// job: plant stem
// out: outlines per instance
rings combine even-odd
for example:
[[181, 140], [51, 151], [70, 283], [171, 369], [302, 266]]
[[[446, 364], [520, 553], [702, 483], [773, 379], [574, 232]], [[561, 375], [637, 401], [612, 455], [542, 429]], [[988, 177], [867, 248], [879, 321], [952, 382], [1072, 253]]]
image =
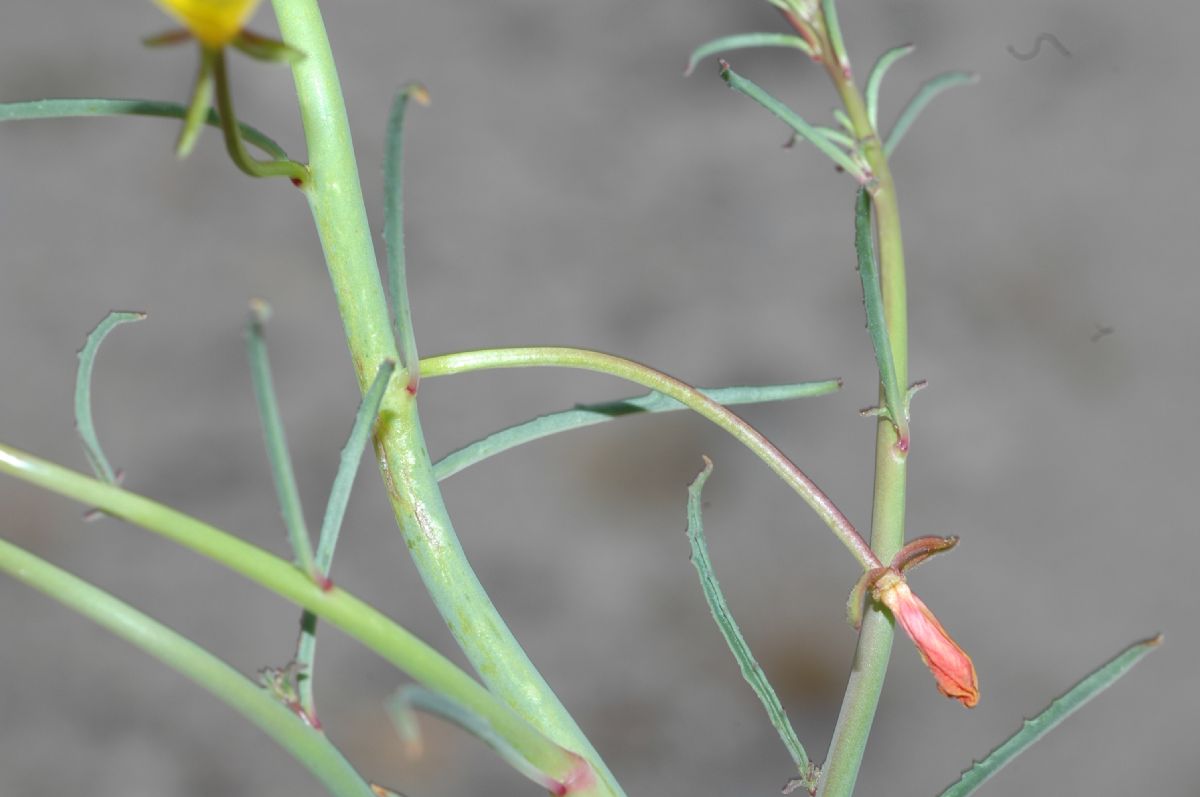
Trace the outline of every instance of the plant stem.
[[289, 160], [258, 160], [249, 155], [242, 139], [234, 110], [231, 90], [229, 84], [223, 49], [213, 50], [204, 48], [201, 55], [212, 72], [216, 87], [218, 107], [227, 150], [235, 165], [245, 173], [253, 177], [269, 177], [280, 176], [289, 178], [298, 187], [302, 187], [309, 177], [308, 169], [302, 164]]
[[882, 565], [851, 523], [820, 488], [767, 438], [730, 410], [689, 385], [645, 365], [613, 355], [590, 350], [564, 347], [524, 347], [473, 351], [422, 359], [422, 371], [427, 377], [496, 368], [551, 366], [576, 368], [613, 375], [650, 388], [685, 405], [729, 433], [750, 449], [805, 500], [867, 571]]
[[[426, 587], [454, 637], [488, 687], [521, 716], [560, 745], [587, 758], [600, 780], [593, 794], [624, 794], [585, 736], [531, 662], [488, 597], [461, 548], [440, 494], [421, 430], [414, 392], [393, 378], [382, 405], [375, 437], [376, 452], [390, 499], [407, 544]], [[361, 391], [366, 392], [382, 360], [399, 360], [365, 211], [341, 88], [317, 0], [272, 0], [284, 40], [307, 56], [292, 68], [309, 151], [311, 180], [305, 187], [325, 256]], [[395, 294], [407, 304], [407, 295], [402, 289]]]
[[64, 496], [156, 533], [215, 561], [333, 624], [420, 683], [486, 718], [493, 728], [543, 771], [565, 778], [575, 767], [574, 759], [546, 740], [545, 736], [447, 658], [365, 602], [336, 587], [324, 588], [313, 581], [309, 573], [231, 534], [150, 499], [46, 461], [0, 443], [0, 471]]
[[104, 591], [0, 538], [0, 570], [45, 594], [143, 650], [184, 675], [214, 695], [265, 732], [307, 769], [336, 797], [372, 797], [369, 786], [324, 735], [309, 726], [267, 691], [200, 646]]
[[[863, 153], [875, 177], [869, 188], [874, 207], [879, 249], [879, 266], [885, 321], [898, 383], [904, 388], [908, 383], [908, 353], [905, 267], [898, 208], [890, 168], [878, 133], [872, 128], [866, 104], [844, 65], [827, 58], [824, 64], [842, 100]], [[850, 797], [853, 793], [890, 658], [894, 631], [891, 617], [873, 607], [864, 620], [849, 681], [824, 768], [825, 773], [820, 793], [823, 797]], [[882, 416], [877, 422], [871, 546], [877, 558], [887, 563], [904, 544], [907, 451], [900, 450], [895, 426]], [[885, 399], [881, 386], [880, 406]]]

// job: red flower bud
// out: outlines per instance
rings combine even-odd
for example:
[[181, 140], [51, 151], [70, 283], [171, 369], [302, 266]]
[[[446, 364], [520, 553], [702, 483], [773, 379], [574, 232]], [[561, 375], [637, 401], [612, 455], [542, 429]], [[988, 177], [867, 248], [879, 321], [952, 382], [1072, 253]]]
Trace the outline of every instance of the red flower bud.
[[873, 590], [873, 597], [888, 608], [916, 646], [924, 662], [935, 677], [937, 687], [942, 694], [958, 700], [966, 707], [974, 707], [978, 701], [978, 681], [971, 658], [957, 645], [922, 601], [914, 594], [900, 575], [890, 569], [876, 581]]

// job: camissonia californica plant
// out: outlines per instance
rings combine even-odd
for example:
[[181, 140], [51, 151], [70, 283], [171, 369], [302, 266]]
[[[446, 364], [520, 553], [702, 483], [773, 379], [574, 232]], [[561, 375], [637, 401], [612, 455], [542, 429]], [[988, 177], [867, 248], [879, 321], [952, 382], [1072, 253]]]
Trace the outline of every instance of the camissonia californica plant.
[[[896, 192], [888, 159], [928, 102], [945, 89], [975, 81], [970, 73], [948, 72], [924, 84], [885, 134], [878, 118], [880, 84], [890, 66], [913, 49], [907, 44], [882, 54], [861, 88], [856, 81], [832, 0], [769, 0], [780, 12], [784, 30], [726, 36], [695, 48], [688, 72], [707, 58], [756, 46], [797, 51], [827, 73], [842, 103], [829, 126], [814, 124], [719, 59], [720, 78], [782, 121], [796, 139], [811, 143], [854, 182], [854, 240], [867, 324], [879, 374], [879, 406], [866, 412], [877, 421], [874, 505], [869, 542], [823, 491], [772, 442], [729, 408], [737, 404], [790, 399], [835, 392], [840, 381], [701, 389], [628, 359], [591, 350], [541, 346], [419, 356], [406, 287], [401, 186], [403, 126], [409, 101], [428, 102], [426, 90], [413, 83], [398, 95], [389, 123], [386, 159], [386, 291], [374, 256], [342, 95], [317, 0], [273, 0], [282, 42], [246, 30], [258, 0], [155, 0], [181, 27], [146, 39], [148, 45], [196, 44], [200, 63], [188, 105], [142, 100], [44, 100], [0, 105], [0, 120], [126, 114], [178, 117], [183, 121], [175, 152], [185, 158], [206, 126], [219, 127], [233, 163], [250, 177], [285, 178], [307, 198], [317, 227], [362, 395], [314, 546], [306, 526], [269, 369], [264, 333], [270, 307], [253, 300], [246, 335], [256, 395], [278, 498], [293, 550], [286, 560], [120, 485], [120, 473], [107, 461], [92, 419], [90, 385], [97, 349], [111, 329], [145, 315], [115, 312], [103, 320], [81, 350], [75, 398], [76, 423], [94, 478], [0, 443], [0, 470], [161, 535], [243, 575], [301, 607], [301, 636], [291, 659], [249, 678], [189, 640], [86, 581], [0, 539], [0, 569], [124, 637], [200, 684], [270, 735], [337, 797], [395, 794], [359, 775], [322, 729], [313, 687], [318, 624], [333, 624], [389, 661], [411, 679], [391, 704], [398, 729], [411, 746], [416, 744], [415, 712], [434, 713], [473, 734], [541, 788], [555, 795], [623, 796], [619, 782], [533, 665], [484, 591], [460, 546], [439, 491], [438, 480], [523, 442], [634, 413], [689, 409], [708, 419], [750, 449], [818, 514], [863, 569], [848, 601], [848, 621], [860, 631], [859, 645], [830, 748], [820, 767], [809, 757], [721, 595], [704, 540], [700, 492], [712, 469], [710, 460], [690, 487], [687, 512], [692, 561], [716, 624], [794, 761], [784, 789], [842, 797], [852, 794], [877, 706], [896, 622], [912, 640], [940, 692], [970, 709], [981, 699], [973, 661], [908, 584], [908, 570], [957, 544], [957, 537], [918, 537], [905, 542], [904, 513], [912, 395], [922, 385], [909, 383], [905, 273]], [[617, 376], [651, 391], [625, 400], [576, 407], [503, 429], [434, 463], [429, 460], [418, 413], [421, 380], [485, 369], [538, 366], [583, 369]], [[433, 600], [477, 675], [471, 675], [374, 608], [332, 582], [329, 573], [354, 474], [370, 439], [402, 534]], [[309, 161], [292, 160], [268, 136], [236, 120], [226, 56], [231, 47], [257, 60], [286, 64], [294, 75]], [[1134, 645], [1086, 677], [948, 788], [943, 795], [964, 796], [1157, 646], [1158, 637]]]

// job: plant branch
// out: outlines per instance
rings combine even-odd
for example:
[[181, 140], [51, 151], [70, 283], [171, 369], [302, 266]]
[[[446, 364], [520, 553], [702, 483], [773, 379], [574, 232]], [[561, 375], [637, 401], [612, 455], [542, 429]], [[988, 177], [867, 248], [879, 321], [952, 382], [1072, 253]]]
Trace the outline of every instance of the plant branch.
[[[558, 744], [585, 757], [597, 773], [596, 794], [623, 795], [621, 789], [579, 727], [528, 658], [488, 596], [466, 558], [446, 510], [426, 449], [414, 392], [393, 382], [383, 401], [374, 441], [387, 491], [407, 545], [425, 585], [455, 639], [488, 687], [516, 712]], [[360, 389], [365, 394], [382, 360], [400, 361], [365, 211], [342, 92], [317, 0], [272, 0], [284, 41], [307, 56], [292, 68], [308, 147], [311, 179], [304, 187], [321, 241]], [[406, 292], [398, 285], [396, 316], [408, 312]]]
[[589, 350], [563, 347], [525, 347], [471, 351], [422, 359], [422, 372], [428, 377], [445, 374], [497, 368], [554, 366], [575, 368], [613, 375], [652, 389], [685, 405], [729, 433], [753, 452], [802, 497], [850, 551], [865, 571], [882, 565], [847, 518], [814, 482], [760, 432], [731, 411], [690, 385], [647, 366], [613, 355]]

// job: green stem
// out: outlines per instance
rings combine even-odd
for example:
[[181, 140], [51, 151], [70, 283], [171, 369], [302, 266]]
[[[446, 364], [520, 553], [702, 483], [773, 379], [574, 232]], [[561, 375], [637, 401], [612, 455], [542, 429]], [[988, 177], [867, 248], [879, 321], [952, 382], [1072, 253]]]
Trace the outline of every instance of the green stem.
[[46, 461], [0, 443], [0, 471], [87, 505], [156, 533], [229, 568], [329, 622], [376, 653], [421, 684], [456, 701], [487, 719], [495, 730], [541, 770], [560, 779], [568, 779], [576, 770], [576, 760], [521, 718], [455, 664], [370, 605], [336, 587], [325, 589], [314, 583], [309, 574], [290, 563], [217, 528], [147, 498]]
[[613, 375], [652, 389], [685, 405], [729, 433], [751, 450], [803, 498], [851, 552], [866, 571], [882, 565], [850, 522], [823, 491], [763, 435], [731, 411], [693, 387], [652, 368], [617, 356], [589, 350], [563, 347], [525, 347], [474, 351], [431, 357], [422, 360], [422, 371], [427, 377], [497, 368], [551, 366], [575, 368]]
[[[414, 392], [394, 382], [384, 398], [375, 435], [375, 447], [387, 490], [406, 542], [429, 593], [456, 640], [487, 686], [515, 711], [557, 743], [586, 757], [600, 779], [595, 794], [622, 795], [621, 789], [581, 730], [528, 658], [488, 596], [466, 558], [447, 514], [425, 445]], [[324, 253], [361, 391], [366, 392], [382, 360], [399, 360], [362, 196], [342, 92], [317, 0], [272, 0], [284, 40], [307, 55], [293, 70], [309, 153], [311, 180], [305, 187]], [[407, 296], [399, 291], [399, 300], [407, 305]], [[408, 308], [395, 308], [398, 315]]]
[[106, 592], [0, 538], [0, 570], [49, 596], [148, 653], [187, 677], [220, 699], [266, 733], [306, 768], [336, 797], [373, 797], [370, 787], [323, 734], [309, 726], [268, 692], [198, 645]]
[[[908, 385], [908, 356], [906, 278], [898, 208], [890, 168], [879, 135], [871, 126], [867, 105], [845, 66], [826, 59], [826, 68], [838, 92], [874, 179], [868, 186], [874, 207], [879, 248], [879, 267], [885, 322], [898, 384]], [[873, 606], [864, 620], [849, 681], [827, 757], [821, 797], [851, 797], [877, 708], [890, 656], [894, 632], [891, 620]], [[896, 429], [888, 419], [880, 417], [876, 426], [876, 449], [871, 541], [872, 550], [881, 561], [889, 562], [904, 543], [907, 451], [901, 450]], [[881, 386], [880, 405], [886, 400]]]
[[245, 147], [236, 118], [227, 73], [224, 51], [204, 49], [201, 56], [208, 65], [216, 85], [218, 109], [227, 150], [235, 165], [248, 175], [255, 177], [287, 177], [300, 188], [309, 178], [309, 170], [302, 164], [287, 159], [279, 160], [261, 161], [250, 156]]

